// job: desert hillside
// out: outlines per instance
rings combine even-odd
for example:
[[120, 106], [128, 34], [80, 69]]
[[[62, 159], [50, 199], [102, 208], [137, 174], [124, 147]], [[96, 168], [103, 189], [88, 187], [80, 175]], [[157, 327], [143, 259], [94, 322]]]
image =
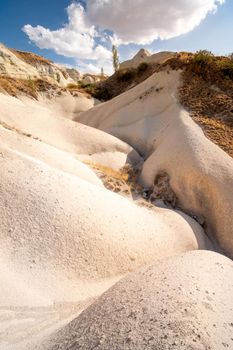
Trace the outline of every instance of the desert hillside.
[[119, 70], [111, 76], [87, 74], [81, 75], [78, 71], [59, 66], [44, 58], [28, 52], [19, 51], [0, 45], [0, 161], [1, 165], [0, 188], [0, 247], [0, 350], [88, 350], [92, 349], [105, 350], [115, 349], [134, 350], [148, 349], [233, 350], [233, 133], [233, 60], [228, 57], [217, 57], [208, 52], [186, 53], [161, 52], [152, 55], [142, 48], [131, 60], [121, 63]]
[[233, 59], [228, 57], [214, 56], [209, 51], [201, 51], [195, 54], [189, 53], [182, 53], [162, 52], [151, 55], [148, 51], [142, 49], [137, 53], [133, 59], [122, 63], [119, 70], [105, 81], [98, 83], [95, 89], [95, 96], [104, 101], [108, 100], [134, 87], [152, 75], [153, 73], [172, 68], [173, 69], [182, 69], [182, 80], [179, 89], [179, 101], [190, 113], [195, 122], [200, 125], [207, 137], [219, 146], [230, 155], [233, 156], [233, 83], [232, 79], [233, 75]]

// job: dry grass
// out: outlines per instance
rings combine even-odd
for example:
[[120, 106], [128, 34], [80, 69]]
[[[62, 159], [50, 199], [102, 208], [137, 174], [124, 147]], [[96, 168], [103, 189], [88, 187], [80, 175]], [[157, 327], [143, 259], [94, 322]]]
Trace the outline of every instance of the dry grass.
[[44, 92], [55, 91], [59, 90], [58, 86], [54, 84], [49, 83], [47, 80], [41, 79], [22, 79], [14, 78], [7, 76], [0, 76], [0, 91], [2, 91], [7, 93], [12, 96], [16, 97], [20, 95], [24, 95], [32, 97], [36, 99], [37, 99], [39, 91], [40, 92]]
[[119, 170], [118, 171], [106, 166], [102, 165], [103, 164], [94, 163], [86, 161], [85, 163], [90, 166], [95, 170], [96, 170], [100, 171], [108, 176], [118, 180], [128, 181], [129, 179], [129, 171], [125, 169]]
[[69, 83], [66, 88], [69, 90], [79, 90], [79, 85], [74, 83]]
[[53, 62], [43, 57], [30, 52], [26, 52], [12, 49], [9, 50], [14, 54], [20, 59], [29, 64], [35, 67], [38, 65], [47, 65], [48, 67]]
[[75, 83], [71, 83], [67, 85], [66, 88], [72, 95], [77, 97], [79, 93], [83, 94], [84, 95], [88, 98], [91, 98], [94, 94], [95, 85], [89, 85], [85, 86], [81, 83], [73, 84]]
[[23, 94], [35, 98], [37, 97], [37, 93], [34, 81], [31, 80], [21, 79], [12, 78], [7, 76], [0, 76], [0, 90], [4, 91], [11, 95], [15, 97], [18, 95]]
[[104, 166], [100, 164], [89, 162], [84, 162], [93, 169], [103, 182], [104, 186], [108, 189], [114, 192], [121, 194], [125, 196], [132, 197], [132, 194], [138, 195], [143, 193], [143, 189], [137, 182], [139, 173], [129, 165], [127, 165], [123, 168], [117, 171], [109, 167]]
[[145, 198], [143, 194], [145, 189], [138, 183], [138, 178], [140, 170], [139, 169], [135, 170], [132, 166], [128, 165], [118, 171], [113, 169], [109, 167], [103, 166], [103, 165], [90, 162], [84, 162], [94, 170], [97, 175], [102, 181], [105, 187], [109, 190], [123, 196], [134, 200], [136, 205], [144, 207], [150, 210], [156, 210], [155, 204], [151, 203], [150, 198]]
[[184, 71], [183, 76], [183, 84], [178, 91], [181, 104], [190, 111], [192, 117], [202, 128], [206, 136], [220, 147], [231, 156], [233, 157], [233, 81], [227, 79], [225, 83], [223, 79], [215, 80], [215, 84], [190, 71]]
[[178, 93], [181, 104], [189, 111], [191, 116], [201, 127], [206, 136], [231, 156], [233, 157], [233, 74], [231, 78], [231, 66], [229, 57], [203, 55], [199, 53], [195, 54], [183, 52], [173, 58], [168, 60], [165, 64], [165, 66], [169, 65], [173, 69], [179, 69], [183, 70], [182, 76], [183, 82], [179, 89]]

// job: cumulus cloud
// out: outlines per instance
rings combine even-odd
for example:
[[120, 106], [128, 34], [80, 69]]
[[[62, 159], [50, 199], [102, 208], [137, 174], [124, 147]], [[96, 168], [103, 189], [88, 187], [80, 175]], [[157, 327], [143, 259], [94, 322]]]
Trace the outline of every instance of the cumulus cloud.
[[89, 22], [83, 7], [78, 4], [73, 3], [67, 8], [68, 20], [68, 24], [57, 30], [52, 31], [39, 25], [33, 28], [29, 23], [23, 27], [23, 31], [28, 35], [29, 39], [42, 49], [53, 49], [58, 54], [68, 57], [74, 57], [82, 59], [90, 59], [94, 60], [103, 59], [111, 59], [111, 52], [102, 45], [96, 45], [96, 39], [102, 34], [96, 31], [95, 26]]
[[[56, 30], [50, 30], [39, 25], [35, 27], [28, 24], [23, 27], [23, 31], [27, 34], [30, 40], [42, 49], [53, 49], [58, 54], [78, 59], [82, 66], [94, 70], [98, 61], [98, 66], [106, 67], [106, 71], [111, 71], [111, 51], [106, 48], [113, 44], [117, 45], [122, 44], [134, 43], [139, 44], [150, 44], [156, 39], [169, 39], [188, 32], [195, 28], [208, 14], [217, 10], [218, 5], [223, 4], [225, 0], [125, 0], [86, 0], [86, 9], [80, 4], [76, 3], [72, 3], [67, 7], [68, 23], [64, 26]], [[86, 60], [93, 61], [91, 65]], [[108, 35], [110, 31], [113, 35]]]
[[122, 43], [127, 43], [150, 44], [156, 39], [169, 39], [188, 32], [195, 28], [206, 17], [208, 13], [216, 11], [218, 5], [222, 4], [226, 0], [145, 0], [87, 0], [87, 17], [91, 22], [104, 28], [112, 30]]

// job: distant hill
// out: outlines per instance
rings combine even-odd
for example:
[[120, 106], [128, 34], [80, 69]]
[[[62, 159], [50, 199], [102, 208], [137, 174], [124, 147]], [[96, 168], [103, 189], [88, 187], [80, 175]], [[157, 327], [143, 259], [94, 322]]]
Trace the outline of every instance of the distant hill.
[[142, 49], [140, 49], [136, 55], [130, 60], [125, 61], [120, 64], [120, 69], [135, 68], [136, 68], [142, 63], [152, 64], [157, 63], [161, 63], [166, 60], [170, 58], [175, 56], [176, 54], [175, 52], [171, 52], [167, 51], [155, 53], [156, 54], [151, 54], [148, 50]]

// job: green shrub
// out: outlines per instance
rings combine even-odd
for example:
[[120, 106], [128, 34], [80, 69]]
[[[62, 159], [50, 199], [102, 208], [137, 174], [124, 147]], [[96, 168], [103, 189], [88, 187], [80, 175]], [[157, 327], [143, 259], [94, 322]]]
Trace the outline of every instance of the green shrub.
[[85, 85], [83, 88], [86, 92], [93, 96], [95, 94], [96, 84], [87, 84], [89, 85]]
[[36, 81], [31, 79], [31, 77], [28, 77], [28, 85], [31, 90], [33, 94], [36, 94], [37, 90], [36, 83]]
[[225, 60], [219, 61], [217, 65], [219, 70], [220, 70], [221, 74], [225, 77], [227, 77], [231, 79], [233, 79], [233, 60], [229, 59], [230, 60]]
[[94, 97], [99, 100], [102, 101], [106, 101], [112, 98], [113, 97], [112, 95], [112, 91], [109, 90], [109, 88], [103, 85], [99, 85], [95, 90], [94, 95], [93, 93], [93, 97]]
[[123, 70], [119, 70], [118, 73], [118, 80], [122, 82], [129, 82], [133, 80], [134, 79], [136, 75], [136, 71], [133, 69], [125, 69]]
[[195, 53], [193, 57], [193, 61], [196, 63], [202, 64], [206, 64], [211, 63], [214, 59], [215, 56], [214, 55], [211, 51], [205, 50], [200, 50]]
[[141, 62], [137, 68], [137, 70], [138, 74], [142, 74], [143, 73], [148, 69], [149, 65], [148, 63], [144, 62], [142, 62], [142, 64]]
[[78, 89], [79, 86], [78, 85], [73, 83], [69, 83], [67, 86], [67, 89], [72, 90]]

